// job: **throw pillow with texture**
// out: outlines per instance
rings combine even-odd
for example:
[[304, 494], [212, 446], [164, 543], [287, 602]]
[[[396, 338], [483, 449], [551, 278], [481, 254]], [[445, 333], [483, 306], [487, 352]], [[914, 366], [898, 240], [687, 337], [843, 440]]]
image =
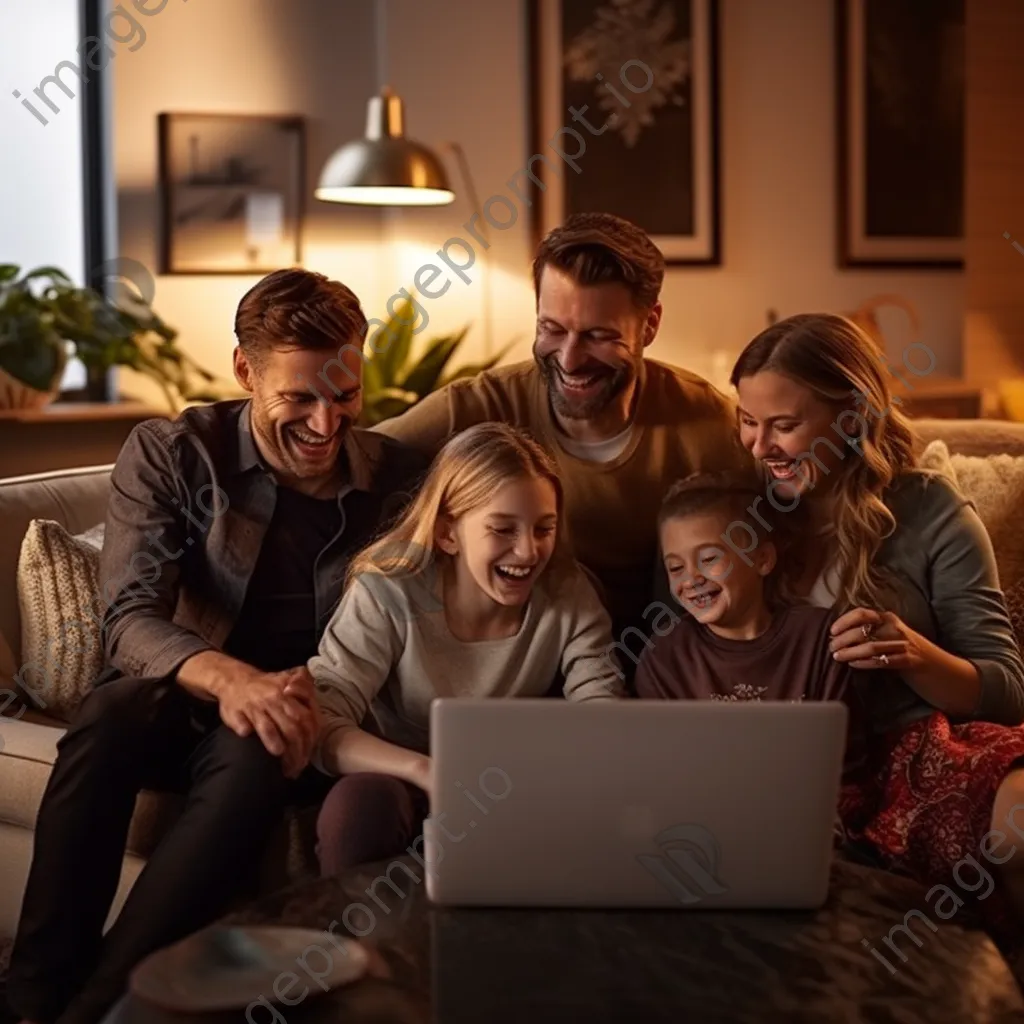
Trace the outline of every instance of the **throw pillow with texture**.
[[1024, 500], [1024, 457], [1000, 453], [986, 456], [951, 455], [943, 441], [933, 441], [926, 448], [919, 461], [920, 467], [942, 473], [955, 482], [958, 488], [973, 504], [990, 535], [998, 564], [1000, 583], [1005, 591], [1024, 578], [1024, 532], [1020, 528], [1019, 510]]
[[1019, 648], [1024, 652], [1024, 580], [1020, 580], [1007, 589], [1004, 596], [1011, 625]]
[[102, 611], [99, 584], [99, 562], [104, 526], [97, 526], [82, 534], [72, 535], [59, 523], [48, 520], [32, 520], [20, 548], [17, 584], [21, 623], [22, 672], [19, 679], [26, 695], [38, 709], [66, 722], [71, 719], [104, 665], [100, 624]]
[[947, 444], [941, 440], [936, 440], [929, 443], [921, 454], [918, 463], [919, 468], [943, 475], [955, 486], [959, 489], [959, 484]]

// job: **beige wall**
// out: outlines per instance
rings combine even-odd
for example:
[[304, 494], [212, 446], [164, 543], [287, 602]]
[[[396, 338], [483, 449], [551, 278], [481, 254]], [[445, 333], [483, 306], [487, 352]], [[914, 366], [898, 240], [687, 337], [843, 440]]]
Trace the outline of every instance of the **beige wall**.
[[[225, 112], [305, 115], [308, 119], [308, 188], [304, 262], [310, 267], [341, 278], [362, 295], [376, 295], [380, 289], [380, 212], [330, 206], [313, 201], [312, 191], [318, 169], [340, 140], [362, 134], [365, 118], [363, 97], [375, 87], [371, 6], [364, 3], [339, 3], [334, 0], [196, 0], [189, 4], [170, 4], [146, 23], [147, 41], [137, 52], [120, 54], [114, 63], [115, 157], [121, 251], [155, 270], [158, 264], [157, 115], [162, 112]], [[183, 347], [213, 371], [230, 376], [233, 314], [239, 299], [257, 278], [242, 276], [158, 276], [154, 307], [168, 322], [180, 330]], [[156, 388], [126, 372], [121, 379], [124, 390], [160, 401]]]
[[965, 373], [971, 380], [989, 385], [1024, 373], [1024, 255], [1012, 243], [1024, 246], [1024, 134], [1021, 113], [1024, 108], [1024, 7], [1019, 0], [977, 0], [967, 7], [968, 150], [966, 191], [967, 273], [967, 311], [965, 327]]
[[[722, 0], [722, 55], [723, 267], [712, 269], [673, 269], [666, 280], [664, 329], [652, 354], [715, 376], [765, 323], [769, 307], [783, 316], [807, 309], [847, 310], [880, 293], [898, 292], [919, 306], [926, 340], [939, 357], [938, 373], [958, 373], [964, 300], [963, 276], [958, 273], [840, 271], [835, 265], [833, 4], [828, 0]], [[177, 110], [301, 113], [309, 118], [310, 178], [306, 265], [342, 278], [359, 292], [371, 314], [382, 313], [385, 301], [472, 215], [464, 196], [445, 209], [375, 212], [316, 203], [311, 192], [323, 160], [338, 143], [362, 133], [366, 99], [377, 89], [372, 3], [329, 0], [221, 0], [168, 7], [150, 23], [146, 46], [120, 58], [116, 73], [116, 155], [123, 252], [154, 267], [156, 255], [156, 113]], [[528, 156], [526, 41], [521, 0], [388, 0], [387, 79], [406, 101], [409, 134], [435, 146], [453, 138], [465, 147], [482, 198], [501, 191]], [[159, 277], [157, 308], [180, 332], [188, 350], [220, 373], [229, 370], [232, 311], [251, 278]], [[519, 337], [513, 356], [527, 355], [532, 331], [529, 233], [525, 207], [512, 229], [495, 233], [491, 277], [497, 343]], [[432, 321], [424, 336], [480, 320], [485, 296], [476, 265], [471, 286], [455, 281], [446, 294], [425, 304]], [[887, 321], [897, 358], [906, 326], [897, 313]], [[475, 327], [467, 356], [483, 353], [482, 331]]]

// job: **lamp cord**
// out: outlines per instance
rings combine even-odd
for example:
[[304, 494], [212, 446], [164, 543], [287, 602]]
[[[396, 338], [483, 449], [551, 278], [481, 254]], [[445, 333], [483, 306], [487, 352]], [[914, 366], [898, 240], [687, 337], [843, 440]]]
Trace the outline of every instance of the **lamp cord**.
[[376, 0], [375, 10], [376, 55], [378, 86], [378, 91], [382, 91], [384, 87], [388, 85], [387, 74], [387, 33], [386, 0]]
[[481, 275], [482, 297], [485, 343], [485, 356], [489, 359], [493, 354], [493, 320], [491, 291], [489, 250], [491, 243], [489, 227], [483, 213], [467, 157], [463, 148], [458, 142], [450, 141], [445, 145], [454, 153], [473, 212], [476, 214], [480, 232], [486, 244], [481, 260]]

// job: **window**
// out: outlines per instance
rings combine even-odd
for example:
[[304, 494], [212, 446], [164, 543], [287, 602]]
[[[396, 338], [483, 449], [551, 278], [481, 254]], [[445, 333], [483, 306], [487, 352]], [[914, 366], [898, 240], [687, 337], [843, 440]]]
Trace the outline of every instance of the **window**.
[[[110, 199], [108, 118], [104, 115], [109, 77], [84, 66], [78, 52], [81, 38], [96, 32], [106, 0], [32, 0], [28, 3], [0, 3], [0, 63], [6, 88], [0, 111], [0, 260], [17, 264], [26, 269], [44, 265], [58, 266], [77, 283], [102, 287], [95, 270], [106, 259], [113, 233], [106, 214], [114, 209]], [[69, 367], [61, 388], [76, 389], [84, 386], [84, 369], [75, 360]]]

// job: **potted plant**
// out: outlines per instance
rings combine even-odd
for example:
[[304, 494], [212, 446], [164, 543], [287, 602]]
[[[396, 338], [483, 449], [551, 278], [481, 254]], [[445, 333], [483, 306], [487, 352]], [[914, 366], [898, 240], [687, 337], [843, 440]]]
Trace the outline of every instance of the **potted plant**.
[[215, 386], [217, 379], [188, 356], [176, 345], [177, 332], [161, 320], [138, 291], [128, 293], [117, 305], [93, 289], [77, 286], [57, 267], [41, 267], [21, 275], [21, 268], [10, 263], [0, 265], [0, 371], [9, 387], [0, 389], [0, 404], [14, 405], [43, 405], [55, 396], [70, 350], [86, 367], [89, 398], [108, 400], [106, 384], [111, 367], [127, 366], [153, 379], [160, 386], [172, 411], [178, 411], [187, 401], [209, 401], [223, 396]]
[[400, 414], [410, 408], [430, 393], [459, 378], [471, 377], [496, 365], [512, 346], [511, 342], [491, 358], [479, 363], [465, 365], [453, 372], [445, 372], [470, 329], [466, 327], [452, 335], [440, 337], [426, 343], [426, 348], [417, 359], [413, 353], [413, 326], [415, 319], [411, 303], [404, 302], [389, 321], [369, 338], [371, 354], [363, 363], [363, 408], [361, 423], [369, 426]]

